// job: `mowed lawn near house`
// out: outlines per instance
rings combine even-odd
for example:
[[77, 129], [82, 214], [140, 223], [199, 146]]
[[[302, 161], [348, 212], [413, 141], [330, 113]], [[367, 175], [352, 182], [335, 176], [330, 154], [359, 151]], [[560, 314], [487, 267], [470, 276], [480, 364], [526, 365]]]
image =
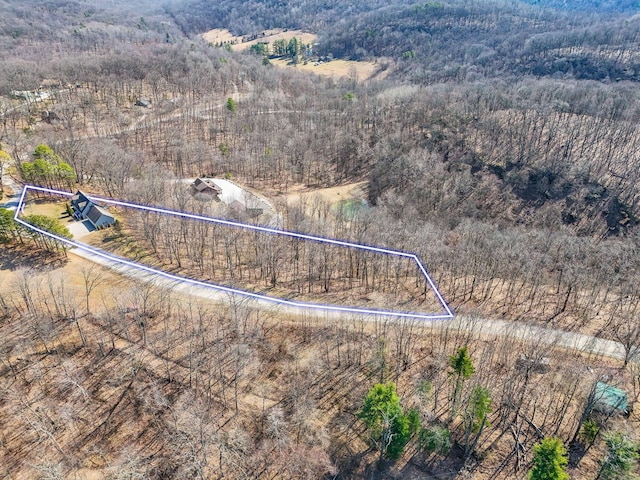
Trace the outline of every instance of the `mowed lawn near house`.
[[23, 212], [23, 216], [34, 215], [32, 214], [42, 215], [60, 220], [64, 225], [73, 221], [72, 217], [67, 214], [66, 205], [65, 201], [59, 201], [55, 202], [47, 201], [45, 202], [36, 200], [36, 201], [31, 200], [26, 203]]
[[86, 236], [90, 233], [96, 230], [94, 225], [87, 219], [83, 220], [77, 220], [67, 213], [67, 202], [63, 200], [59, 201], [46, 201], [44, 202], [31, 200], [26, 203], [22, 216], [37, 215], [41, 215], [59, 220], [62, 225], [68, 228], [74, 240], [78, 240]]

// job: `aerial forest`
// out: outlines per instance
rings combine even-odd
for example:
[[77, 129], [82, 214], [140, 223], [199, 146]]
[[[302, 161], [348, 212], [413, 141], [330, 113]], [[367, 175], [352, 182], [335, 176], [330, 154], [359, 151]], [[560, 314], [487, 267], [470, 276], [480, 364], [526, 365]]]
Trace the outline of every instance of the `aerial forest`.
[[[368, 479], [405, 478], [488, 479], [539, 478], [632, 479], [638, 474], [640, 423], [634, 407], [640, 391], [640, 5], [625, 0], [430, 1], [260, 0], [22, 1], [0, 0], [0, 467], [0, 478], [77, 479], [283, 478]], [[17, 223], [6, 199], [14, 199], [13, 185], [27, 184], [189, 212], [416, 254], [457, 316], [451, 321], [280, 311], [226, 293], [207, 299], [156, 281], [125, 276]], [[412, 264], [249, 232], [230, 233], [218, 226], [115, 208], [116, 225], [85, 238], [94, 247], [190, 278], [325, 303], [379, 304], [407, 308], [439, 308]], [[196, 177], [225, 178], [265, 199], [274, 212], [255, 216], [195, 197], [188, 187]], [[72, 210], [56, 196], [31, 194], [23, 221], [68, 238]], [[202, 35], [214, 30], [229, 37], [212, 43]], [[343, 74], [313, 74], [334, 64]]]

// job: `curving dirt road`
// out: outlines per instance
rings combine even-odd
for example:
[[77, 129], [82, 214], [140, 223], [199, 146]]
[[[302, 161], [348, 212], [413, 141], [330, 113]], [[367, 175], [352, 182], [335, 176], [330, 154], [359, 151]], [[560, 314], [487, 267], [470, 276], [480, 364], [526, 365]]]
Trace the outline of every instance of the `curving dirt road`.
[[159, 287], [171, 289], [180, 293], [221, 302], [242, 301], [274, 313], [311, 316], [333, 320], [386, 321], [403, 321], [420, 322], [430, 329], [472, 332], [481, 335], [509, 337], [515, 340], [551, 346], [556, 346], [593, 355], [598, 355], [621, 360], [625, 359], [625, 349], [621, 343], [578, 333], [540, 327], [520, 322], [511, 322], [500, 320], [474, 318], [459, 314], [452, 320], [412, 320], [371, 315], [359, 315], [309, 309], [275, 304], [263, 300], [251, 299], [223, 292], [214, 288], [194, 285], [190, 283], [170, 280], [132, 266], [122, 264], [80, 249], [74, 248], [70, 253], [112, 269], [120, 274], [145, 282], [150, 282]]
[[2, 178], [2, 184], [13, 192], [8, 196], [4, 197], [0, 203], [0, 208], [6, 208], [13, 211], [17, 207], [22, 187], [11, 177], [5, 174]]
[[[494, 335], [512, 338], [520, 341], [533, 342], [549, 345], [554, 345], [580, 352], [623, 360], [626, 354], [624, 346], [619, 342], [568, 331], [540, 327], [520, 322], [511, 322], [493, 319], [481, 319], [458, 315], [452, 320], [420, 320], [428, 328], [435, 330], [451, 329], [477, 333], [483, 335]], [[119, 273], [143, 282], [151, 282], [160, 287], [172, 289], [181, 293], [221, 302], [230, 302], [232, 298], [236, 301], [248, 302], [274, 313], [284, 313], [320, 317], [334, 320], [338, 319], [368, 321], [387, 321], [391, 318], [372, 315], [359, 315], [336, 312], [322, 311], [271, 303], [267, 301], [248, 298], [230, 294], [211, 287], [198, 286], [191, 283], [170, 280], [153, 273], [108, 259], [84, 250], [73, 248], [70, 253], [111, 269]], [[10, 176], [4, 176], [3, 181], [13, 192], [0, 206], [4, 208], [15, 209], [17, 205], [21, 188]]]

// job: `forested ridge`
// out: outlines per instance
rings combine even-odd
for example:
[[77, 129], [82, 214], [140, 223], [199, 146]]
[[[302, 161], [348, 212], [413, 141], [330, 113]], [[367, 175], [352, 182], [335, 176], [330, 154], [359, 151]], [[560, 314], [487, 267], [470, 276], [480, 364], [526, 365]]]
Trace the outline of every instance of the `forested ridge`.
[[[638, 18], [600, 18], [601, 14], [592, 13], [585, 18], [566, 13], [533, 11], [521, 5], [510, 7], [473, 4], [469, 6], [426, 3], [403, 8], [383, 10], [357, 17], [353, 21], [329, 31], [321, 48], [338, 56], [348, 56], [355, 59], [383, 56], [402, 59], [400, 71], [414, 82], [431, 83], [446, 80], [474, 79], [524, 75], [543, 76], [568, 76], [579, 79], [610, 80], [637, 80], [638, 59], [633, 54], [625, 55], [626, 46], [638, 44]], [[592, 24], [597, 17], [597, 28]]]
[[635, 12], [640, 8], [637, 2], [633, 0], [576, 0], [572, 2], [555, 0], [522, 0], [526, 3], [535, 5], [551, 7], [562, 10], [580, 10], [600, 12]]
[[[537, 2], [530, 6], [523, 2], [452, 2], [363, 2], [348, 6], [341, 2], [247, 2], [241, 9], [224, 2], [199, 2], [169, 9], [173, 17], [185, 32], [198, 33], [211, 28], [231, 28], [233, 32], [242, 35], [270, 28], [300, 28], [320, 32], [319, 52], [360, 60], [383, 57], [402, 59], [399, 77], [421, 83], [515, 75], [551, 76], [566, 75], [581, 79], [637, 81], [638, 59], [628, 48], [638, 43], [638, 18], [631, 15], [639, 10], [636, 2]], [[199, 16], [194, 12], [207, 12]]]
[[[19, 181], [75, 189], [145, 204], [205, 212], [206, 208], [187, 191], [189, 180], [202, 174], [230, 178], [270, 199], [283, 228], [417, 253], [462, 321], [432, 328], [412, 321], [321, 318], [265, 311], [231, 298], [220, 305], [121, 278], [81, 262], [54, 243], [28, 236], [4, 209], [0, 218], [1, 283], [0, 314], [0, 476], [34, 478], [221, 478], [521, 478], [544, 474], [544, 457], [576, 478], [628, 478], [636, 470], [638, 419], [632, 408], [640, 394], [637, 358], [640, 335], [640, 139], [640, 46], [637, 4], [623, 1], [537, 2], [230, 1], [0, 2], [0, 150], [0, 169]], [[202, 226], [122, 212], [122, 224], [95, 237], [102, 246], [175, 271], [236, 283], [248, 278], [261, 289], [282, 284], [295, 291], [348, 302], [347, 279], [368, 300], [370, 275], [359, 267], [353, 278], [339, 273], [349, 260], [326, 249], [299, 251], [297, 246], [220, 233], [214, 242]], [[229, 43], [208, 44], [199, 35], [213, 27], [258, 39], [267, 28], [300, 29], [318, 34], [317, 44], [297, 50], [298, 63], [339, 59], [376, 61], [378, 75], [369, 81], [352, 72], [332, 79], [277, 65], [274, 50], [234, 51]], [[363, 189], [367, 207], [349, 214], [313, 194], [322, 189], [354, 184]], [[619, 341], [619, 358], [562, 347], [560, 331]], [[594, 393], [598, 380], [624, 389], [629, 397], [627, 417], [598, 409]], [[386, 289], [401, 301], [420, 285], [407, 276]], [[543, 338], [514, 329], [528, 325], [550, 328]], [[261, 222], [237, 212], [221, 211], [234, 220]], [[29, 213], [31, 220], [49, 225], [52, 219]], [[496, 318], [515, 328], [498, 332]], [[34, 209], [52, 199], [30, 198]], [[297, 276], [298, 261], [309, 277]]]

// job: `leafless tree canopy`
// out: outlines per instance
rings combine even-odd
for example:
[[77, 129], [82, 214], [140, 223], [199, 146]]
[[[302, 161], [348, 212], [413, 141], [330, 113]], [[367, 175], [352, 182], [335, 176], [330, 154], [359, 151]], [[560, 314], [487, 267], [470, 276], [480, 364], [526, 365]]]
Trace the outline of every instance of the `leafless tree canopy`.
[[[132, 283], [70, 255], [60, 244], [12, 227], [11, 214], [0, 216], [0, 477], [49, 478], [287, 478], [525, 478], [535, 444], [545, 437], [559, 437], [570, 450], [570, 467], [577, 477], [595, 477], [605, 448], [600, 430], [638, 434], [633, 404], [640, 394], [638, 365], [640, 286], [640, 93], [637, 2], [617, 0], [491, 2], [325, 1], [123, 1], [22, 1], [0, 1], [0, 151], [0, 170], [5, 195], [38, 145], [45, 144], [74, 169], [78, 188], [105, 196], [249, 222], [276, 224], [286, 229], [417, 253], [459, 317], [447, 324], [426, 324], [404, 319], [336, 318], [268, 311], [234, 297], [215, 303], [177, 294], [151, 282]], [[188, 276], [311, 301], [367, 305], [375, 291], [384, 305], [431, 310], [423, 278], [408, 262], [286, 238], [121, 209], [122, 224], [91, 238], [102, 248]], [[396, 463], [377, 463], [370, 436], [356, 414], [372, 385], [394, 381], [404, 410], [415, 411], [421, 427]], [[275, 65], [274, 50], [234, 51], [237, 40], [208, 44], [198, 34], [221, 27], [246, 40], [261, 40], [269, 29], [301, 29], [319, 34], [317, 42], [295, 50], [297, 65], [338, 59], [376, 61], [372, 79], [359, 78], [355, 68], [343, 77], [329, 78]], [[270, 219], [237, 213], [189, 195], [189, 182], [197, 176], [225, 176], [268, 198], [277, 210]], [[599, 412], [593, 394], [597, 381], [626, 390], [629, 417]], [[314, 191], [353, 184], [364, 190], [362, 210], [350, 211], [346, 202], [327, 202]], [[461, 383], [451, 371], [450, 359], [462, 346], [467, 348], [476, 371]], [[41, 206], [52, 200], [41, 195], [28, 200]]]

